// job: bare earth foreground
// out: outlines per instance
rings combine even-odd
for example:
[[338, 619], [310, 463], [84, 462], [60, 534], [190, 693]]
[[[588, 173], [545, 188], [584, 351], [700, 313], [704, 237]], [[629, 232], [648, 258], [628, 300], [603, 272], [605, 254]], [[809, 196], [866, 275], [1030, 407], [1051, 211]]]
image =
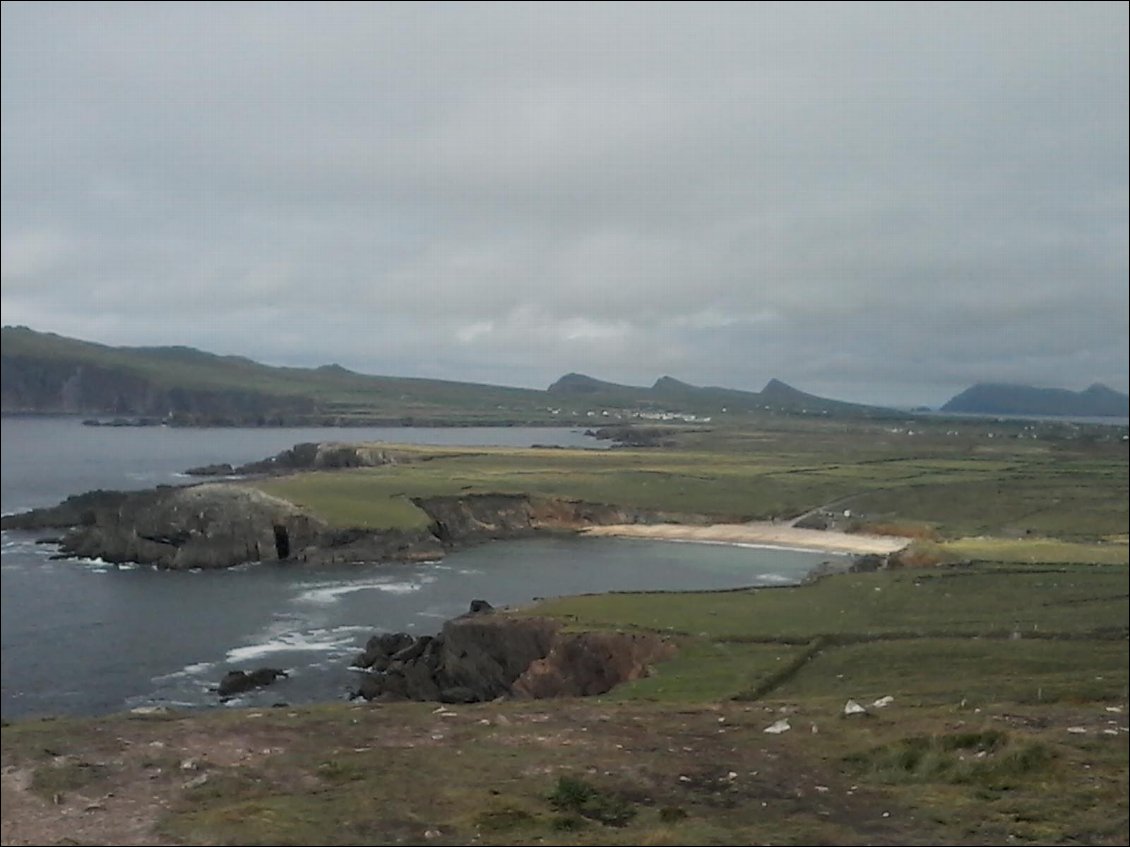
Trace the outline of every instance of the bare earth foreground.
[[778, 524], [767, 522], [750, 522], [741, 524], [717, 524], [702, 526], [675, 524], [632, 524], [597, 526], [584, 530], [584, 534], [592, 536], [607, 536], [693, 542], [738, 544], [850, 554], [889, 554], [905, 548], [912, 539], [902, 537], [844, 533], [836, 531], [805, 529], [786, 524]]
[[[1042, 829], [1041, 815], [1032, 813], [1035, 796], [1018, 785], [1000, 795], [983, 787], [977, 800], [948, 785], [935, 785], [931, 800], [873, 785], [843, 770], [843, 749], [938, 728], [939, 714], [895, 705], [859, 723], [838, 717], [833, 710], [782, 702], [673, 708], [567, 700], [554, 703], [500, 703], [448, 708], [417, 704], [239, 711], [232, 714], [119, 716], [81, 726], [62, 721], [27, 727], [4, 754], [2, 844], [624, 844], [937, 844], [1050, 843], [1125, 844], [1125, 807], [1112, 802], [1126, 786], [1096, 759], [1125, 756], [1124, 704], [1106, 710], [1092, 705], [950, 713], [944, 717], [949, 730], [988, 743], [1004, 734], [1030, 745], [1055, 736], [1058, 760], [1076, 777], [1062, 798], [1041, 794], [1052, 807], [1075, 804], [1079, 789], [1101, 797], [1102, 811], [1081, 813], [1070, 837]], [[558, 813], [546, 799], [560, 776], [577, 776], [621, 797], [632, 819], [606, 826]], [[790, 722], [794, 731], [773, 736], [765, 728]]]

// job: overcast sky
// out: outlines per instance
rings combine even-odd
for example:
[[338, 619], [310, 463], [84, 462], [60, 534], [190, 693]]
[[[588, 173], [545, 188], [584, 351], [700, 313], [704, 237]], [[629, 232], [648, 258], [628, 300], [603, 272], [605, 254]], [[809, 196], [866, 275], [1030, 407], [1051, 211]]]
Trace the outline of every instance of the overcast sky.
[[808, 391], [860, 402], [937, 405], [976, 381], [1005, 381], [1081, 389], [1096, 381], [1128, 389], [1128, 4], [1002, 4], [336, 4], [4, 3], [2, 15], [2, 321], [113, 345], [184, 344], [284, 365], [340, 364], [359, 371], [543, 387], [568, 370], [640, 385], [667, 373], [684, 381], [758, 390], [773, 376]]

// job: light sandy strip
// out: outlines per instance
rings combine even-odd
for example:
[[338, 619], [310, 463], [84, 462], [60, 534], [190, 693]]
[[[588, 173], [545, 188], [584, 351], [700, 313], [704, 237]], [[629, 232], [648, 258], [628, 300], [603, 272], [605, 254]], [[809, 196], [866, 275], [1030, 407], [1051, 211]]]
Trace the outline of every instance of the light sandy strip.
[[752, 522], [744, 524], [718, 524], [703, 526], [676, 524], [627, 524], [590, 527], [582, 531], [587, 535], [669, 540], [761, 545], [857, 554], [888, 554], [905, 548], [913, 539], [891, 536], [879, 536], [797, 528], [789, 525], [764, 522]]

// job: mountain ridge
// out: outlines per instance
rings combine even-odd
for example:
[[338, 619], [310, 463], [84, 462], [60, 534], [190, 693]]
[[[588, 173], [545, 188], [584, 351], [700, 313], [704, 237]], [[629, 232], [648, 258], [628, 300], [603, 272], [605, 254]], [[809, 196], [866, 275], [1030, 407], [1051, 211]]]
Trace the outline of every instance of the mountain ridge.
[[1096, 417], [1127, 417], [1130, 413], [1130, 396], [1116, 391], [1100, 383], [1094, 383], [1082, 391], [1059, 388], [1044, 388], [1012, 383], [977, 383], [956, 395], [941, 407], [939, 411], [964, 413]]
[[479, 423], [565, 423], [570, 414], [579, 420], [595, 409], [645, 412], [682, 412], [699, 416], [772, 412], [878, 417], [901, 414], [889, 409], [821, 398], [771, 378], [762, 393], [715, 386], [696, 386], [664, 374], [649, 387], [625, 385], [570, 371], [544, 390], [445, 380], [360, 374], [335, 363], [309, 368], [269, 366], [242, 356], [216, 354], [183, 345], [135, 347], [117, 347], [6, 325], [2, 330], [0, 411], [136, 417], [190, 425], [276, 425], [310, 423], [321, 425]]

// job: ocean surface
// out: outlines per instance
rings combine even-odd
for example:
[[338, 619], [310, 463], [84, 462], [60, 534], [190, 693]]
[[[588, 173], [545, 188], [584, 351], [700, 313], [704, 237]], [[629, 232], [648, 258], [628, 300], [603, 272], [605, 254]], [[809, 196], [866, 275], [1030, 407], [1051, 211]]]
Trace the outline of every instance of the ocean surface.
[[[55, 560], [56, 547], [37, 543], [35, 533], [3, 532], [0, 556], [0, 646], [2, 650], [2, 714], [5, 719], [52, 714], [101, 714], [144, 706], [206, 708], [222, 706], [213, 688], [228, 670], [273, 667], [287, 670], [290, 677], [225, 705], [295, 704], [346, 699], [360, 681], [348, 665], [373, 633], [388, 631], [434, 634], [445, 620], [466, 611], [472, 599], [485, 599], [497, 606], [526, 604], [534, 598], [619, 590], [672, 590], [794, 583], [833, 555], [761, 548], [612, 539], [537, 539], [491, 543], [452, 553], [438, 563], [312, 567], [279, 563], [249, 565], [221, 571], [169, 572], [146, 567], [110, 565], [97, 560]], [[56, 503], [69, 495], [96, 488], [131, 489], [190, 482], [183, 469], [218, 462], [238, 464], [266, 457], [302, 441], [363, 440], [432, 444], [601, 446], [578, 430], [537, 428], [197, 429], [84, 427], [77, 419], [13, 417], [3, 419], [0, 506], [4, 514]]]

